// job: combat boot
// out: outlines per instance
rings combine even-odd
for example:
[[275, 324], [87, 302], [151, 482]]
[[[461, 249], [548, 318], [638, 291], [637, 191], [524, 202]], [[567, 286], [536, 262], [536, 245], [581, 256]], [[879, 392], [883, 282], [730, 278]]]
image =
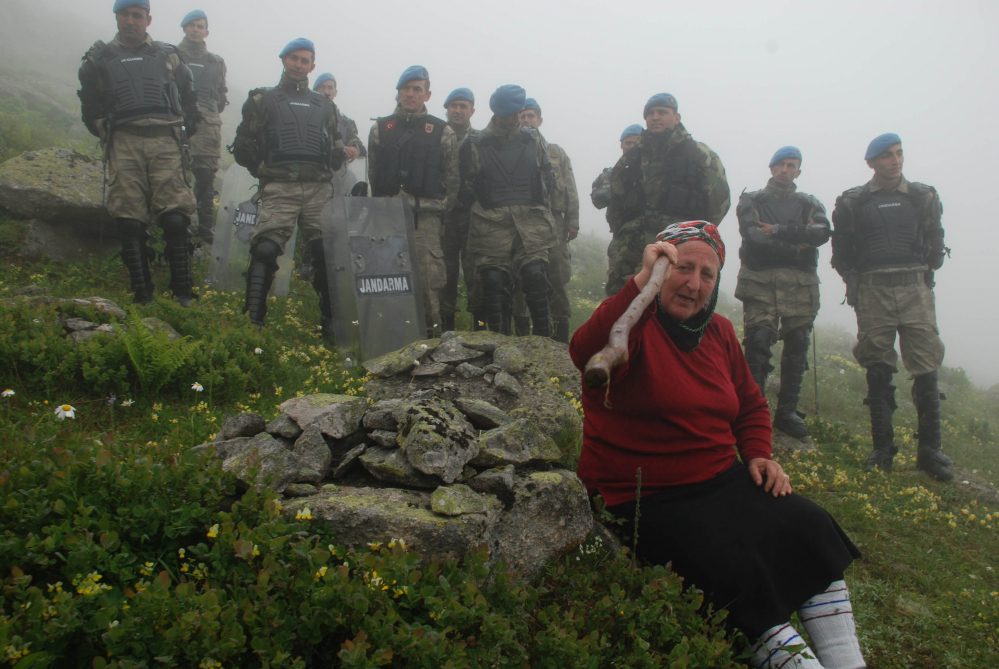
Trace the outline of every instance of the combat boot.
[[277, 262], [281, 250], [277, 243], [264, 237], [251, 248], [250, 263], [246, 272], [247, 284], [243, 313], [248, 313], [251, 323], [262, 329], [267, 309], [267, 298], [274, 275], [278, 269]]
[[305, 245], [311, 257], [311, 264], [314, 271], [312, 278], [312, 285], [318, 297], [322, 316], [321, 317], [320, 330], [323, 338], [331, 345], [335, 345], [334, 318], [331, 296], [326, 268], [326, 264], [322, 239], [316, 239]]
[[771, 348], [775, 336], [772, 330], [763, 326], [755, 326], [746, 330], [743, 342], [746, 360], [753, 378], [757, 383], [762, 394], [766, 395], [765, 388], [768, 375], [774, 368], [768, 363], [772, 355]]
[[213, 242], [214, 204], [214, 194], [215, 170], [199, 168], [192, 170], [195, 178], [195, 184], [194, 193], [197, 204], [198, 220], [197, 236], [210, 246]]
[[540, 261], [533, 261], [528, 263], [521, 269], [521, 273], [526, 303], [530, 312], [534, 335], [544, 337], [550, 337], [552, 332], [549, 298], [551, 287], [547, 277], [544, 263]]
[[807, 355], [809, 340], [810, 327], [803, 327], [793, 330], [785, 336], [781, 364], [781, 384], [773, 426], [788, 435], [802, 440], [808, 436], [808, 429], [803, 419], [804, 415], [797, 411], [797, 407], [807, 365]]
[[932, 477], [940, 481], [949, 481], [954, 477], [949, 467], [955, 463], [941, 451], [942, 442], [940, 403], [943, 396], [938, 389], [938, 372], [934, 371], [914, 378], [912, 390], [912, 399], [917, 409], [918, 419], [918, 434], [917, 467]]
[[117, 219], [118, 229], [122, 247], [121, 258], [129, 274], [130, 286], [134, 296], [134, 303], [140, 305], [147, 305], [153, 301], [154, 285], [152, 281], [150, 263], [156, 252], [145, 244], [151, 238], [141, 222], [133, 219]]
[[885, 363], [876, 363], [867, 369], [868, 397], [863, 401], [870, 409], [873, 450], [865, 463], [865, 471], [871, 471], [875, 468], [890, 472], [898, 448], [894, 443], [892, 415], [897, 407], [895, 400], [895, 391], [896, 387], [892, 381], [893, 369]]
[[482, 286], [482, 304], [484, 312], [484, 320], [489, 330], [499, 333], [503, 333], [504, 321], [504, 305], [509, 299], [509, 278], [506, 272], [496, 267], [487, 267], [480, 271]]
[[554, 334], [553, 338], [557, 341], [563, 343], [568, 344], [569, 340], [569, 318], [554, 318]]
[[193, 249], [190, 243], [189, 219], [178, 212], [174, 211], [161, 215], [161, 223], [165, 245], [164, 253], [169, 264], [171, 277], [170, 287], [174, 296], [183, 307], [189, 307], [194, 297], [192, 271], [192, 255]]

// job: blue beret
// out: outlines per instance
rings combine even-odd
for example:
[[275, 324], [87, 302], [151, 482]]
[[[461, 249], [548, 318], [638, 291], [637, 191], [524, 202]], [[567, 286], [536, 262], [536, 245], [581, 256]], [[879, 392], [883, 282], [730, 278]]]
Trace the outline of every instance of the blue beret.
[[527, 98], [525, 102], [522, 110], [533, 110], [541, 112], [541, 108], [540, 107], [534, 98]]
[[201, 19], [207, 20], [207, 16], [205, 12], [199, 9], [197, 9], [188, 13], [182, 20], [180, 26], [182, 28], [194, 21]]
[[315, 48], [313, 42], [305, 38], [300, 37], [288, 43], [280, 53], [278, 58], [283, 58], [294, 51], [303, 50], [307, 50], [311, 52], [315, 55]]
[[667, 93], [660, 93], [651, 97], [646, 104], [644, 108], [643, 117], [648, 115], [649, 111], [652, 107], [667, 107], [677, 111], [678, 107], [675, 97]]
[[148, 12], [150, 10], [148, 0], [116, 0], [113, 9], [114, 14], [131, 7], [139, 7], [144, 9]]
[[470, 89], [462, 87], [454, 90], [448, 95], [444, 102], [445, 109], [451, 102], [458, 100], [462, 100], [470, 102], [474, 106], [475, 99], [473, 93]]
[[644, 130], [643, 126], [636, 124], [632, 124], [627, 127], [621, 134], [620, 141], [624, 141], [626, 137], [637, 135], [641, 135]]
[[327, 81], [332, 81], [336, 85], [337, 83], [335, 78], [330, 72], [325, 72], [317, 76], [313, 86], [313, 90], [317, 90], [319, 86]]
[[429, 72], [422, 66], [414, 65], [405, 70], [400, 77], [396, 86], [397, 90], [407, 83], [414, 80], [429, 80]]
[[876, 157], [895, 144], [901, 144], [901, 139], [896, 133], [885, 133], [873, 139], [866, 150], [865, 160], [870, 160]]
[[777, 163], [786, 159], [795, 159], [801, 162], [802, 160], [802, 155], [799, 149], [793, 146], [784, 146], [775, 152], [768, 166], [772, 168]]
[[518, 114], [524, 107], [526, 100], [526, 91], [521, 86], [509, 84], [500, 86], [492, 95], [489, 102], [490, 108], [495, 115], [503, 117]]

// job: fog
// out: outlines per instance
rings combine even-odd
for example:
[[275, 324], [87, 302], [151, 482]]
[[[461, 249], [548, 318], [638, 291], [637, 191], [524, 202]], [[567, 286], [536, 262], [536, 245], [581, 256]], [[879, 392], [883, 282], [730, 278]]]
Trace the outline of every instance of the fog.
[[[609, 238], [606, 221], [589, 203], [590, 182], [620, 156], [617, 139], [624, 126], [642, 122], [643, 103], [655, 92], [673, 93], [687, 130], [717, 151], [727, 170], [734, 205], [720, 227], [732, 259], [722, 275], [722, 288], [731, 294], [736, 283], [739, 236], [734, 211], [739, 192], [766, 184], [770, 156], [779, 146], [794, 144], [804, 152], [799, 188], [822, 199], [830, 213], [838, 194], [871, 178], [863, 157], [868, 141], [886, 131], [900, 134], [906, 154], [905, 177], [935, 186], [942, 197], [947, 244], [954, 252], [937, 276], [938, 323], [947, 348], [946, 365], [964, 367], [978, 385], [999, 383], [999, 356], [993, 343], [999, 324], [992, 269], [999, 240], [994, 203], [997, 169], [988, 158], [999, 150], [999, 126], [996, 122], [999, 4], [992, 2], [820, 2], [760, 1], [527, 3], [522, 1], [445, 3], [360, 2], [196, 0], [183, 3], [152, 0], [152, 37], [173, 43], [181, 40], [180, 18], [196, 6], [207, 12], [210, 24], [209, 49], [227, 59], [231, 103], [225, 137], [233, 135], [238, 110], [249, 88], [276, 84], [282, 68], [276, 54], [289, 40], [303, 35], [316, 42], [317, 72], [332, 71], [339, 82], [338, 104], [366, 136], [370, 118], [393, 110], [396, 78], [408, 65], [421, 64], [429, 70], [434, 94], [427, 107], [443, 118], [442, 100], [453, 87], [469, 86], [479, 98], [473, 125], [482, 128], [489, 120], [488, 96], [499, 84], [520, 83], [544, 110], [544, 135], [568, 151], [579, 187], [582, 231]], [[110, 40], [116, 32], [111, 0], [72, 2], [0, 0], [5, 15], [2, 54], [44, 68], [65, 68], [72, 79], [80, 54], [96, 39]], [[828, 245], [819, 256], [824, 300], [818, 323], [857, 329], [853, 311], [843, 304], [844, 284], [830, 267]]]

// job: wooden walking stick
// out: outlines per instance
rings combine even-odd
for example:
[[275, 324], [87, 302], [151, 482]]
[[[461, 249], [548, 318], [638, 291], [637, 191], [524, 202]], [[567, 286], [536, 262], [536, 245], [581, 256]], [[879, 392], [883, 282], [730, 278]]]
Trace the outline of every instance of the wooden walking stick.
[[609, 401], [609, 384], [613, 370], [628, 361], [628, 341], [630, 332], [641, 316], [644, 310], [652, 303], [669, 273], [670, 261], [665, 255], [658, 258], [653, 267], [649, 281], [634, 299], [625, 312], [615, 323], [611, 329], [607, 345], [600, 351], [592, 356], [585, 366], [584, 376], [587, 386], [591, 388], [607, 387], [607, 392], [604, 403], [606, 408], [612, 408]]

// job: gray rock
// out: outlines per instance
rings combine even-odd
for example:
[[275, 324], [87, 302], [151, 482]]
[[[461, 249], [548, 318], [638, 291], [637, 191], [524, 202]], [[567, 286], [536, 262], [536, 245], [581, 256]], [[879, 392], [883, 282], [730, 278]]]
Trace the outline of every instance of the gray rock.
[[455, 485], [438, 487], [431, 495], [431, 509], [436, 515], [451, 516], [457, 516], [468, 514], [486, 512], [491, 506], [486, 498], [477, 493], [467, 486], [462, 484], [453, 484]]
[[456, 370], [461, 377], [467, 379], [476, 378], [483, 375], [486, 371], [482, 368], [478, 367], [464, 361], [463, 363], [459, 364]]
[[315, 485], [303, 483], [293, 483], [286, 487], [283, 494], [287, 497], [303, 497], [316, 494], [318, 490]]
[[496, 388], [515, 397], [519, 397], [522, 393], [522, 387], [515, 377], [505, 372], [501, 371], [495, 375], [493, 382]]
[[810, 437], [806, 437], [801, 439], [788, 435], [774, 428], [772, 436], [772, 449], [775, 451], [781, 451], [788, 453], [799, 451], [809, 452], [812, 451], [819, 451], [818, 447]]
[[479, 438], [480, 451], [478, 455], [470, 461], [471, 465], [478, 467], [497, 467], [509, 464], [519, 466], [532, 461], [553, 463], [559, 461], [562, 455], [558, 448], [552, 440], [542, 434], [525, 419], [519, 419], [506, 425], [484, 432]]
[[69, 221], [51, 222], [36, 218], [29, 221], [24, 243], [17, 251], [20, 256], [35, 259], [46, 258], [59, 262], [86, 262], [91, 256], [105, 258], [120, 251], [120, 244], [113, 227], [105, 227], [103, 234], [84, 234], [77, 223]]
[[303, 429], [314, 423], [318, 424], [322, 433], [335, 439], [342, 439], [358, 430], [367, 404], [363, 398], [344, 395], [317, 394], [289, 399], [280, 405], [280, 409], [296, 422]]
[[455, 406], [466, 416], [473, 426], [479, 429], [491, 429], [508, 423], [512, 420], [505, 412], [492, 404], [483, 400], [468, 398], [457, 398], [454, 402]]
[[417, 366], [413, 373], [414, 376], [425, 377], [438, 377], [446, 375], [449, 372], [453, 370], [452, 366], [445, 363], [436, 362], [432, 363], [428, 363]]
[[517, 346], [511, 345], [505, 345], [497, 348], [493, 353], [493, 362], [500, 367], [503, 372], [512, 375], [521, 373], [527, 368], [527, 359]]
[[425, 403], [396, 410], [396, 416], [399, 420], [398, 443], [410, 463], [418, 470], [425, 474], [437, 476], [446, 483], [453, 483], [462, 473], [465, 465], [478, 454], [477, 432], [450, 401], [433, 400]]
[[192, 450], [200, 452], [207, 452], [209, 448], [213, 449], [215, 459], [224, 460], [234, 454], [241, 451], [251, 441], [251, 437], [238, 437], [232, 439], [221, 441], [216, 441], [192, 447]]
[[489, 363], [484, 368], [484, 372], [487, 374], [494, 375], [499, 372], [503, 371], [502, 367], [493, 363]]
[[423, 473], [414, 468], [401, 450], [397, 448], [388, 448], [377, 446], [369, 446], [358, 458], [366, 470], [378, 480], [416, 488], [435, 488], [440, 485], [441, 479]]
[[303, 430], [299, 427], [297, 423], [284, 413], [280, 413], [276, 418], [266, 425], [266, 432], [272, 435], [290, 439], [296, 439], [302, 434]]
[[408, 345], [399, 351], [391, 352], [370, 360], [365, 361], [361, 364], [369, 374], [381, 378], [390, 377], [410, 369], [414, 366], [416, 360], [423, 360], [426, 355], [436, 349], [442, 343], [438, 338], [429, 340], [418, 341]]
[[368, 435], [370, 440], [379, 445], [388, 448], [395, 448], [399, 446], [397, 439], [397, 434], [395, 431], [385, 430], [375, 430]]
[[115, 227], [103, 203], [104, 176], [102, 163], [95, 158], [63, 149], [52, 148], [26, 153], [0, 164], [0, 207], [21, 219], [39, 218], [46, 221], [70, 223], [76, 226], [76, 234], [80, 237], [114, 237]]
[[266, 430], [266, 424], [261, 414], [244, 412], [226, 419], [213, 441], [217, 443], [233, 439], [239, 437], [253, 437]]
[[350, 471], [358, 461], [359, 457], [364, 453], [367, 448], [367, 444], [363, 443], [348, 451], [334, 468], [330, 476], [334, 479], [339, 479]]
[[[260, 433], [243, 446], [241, 450], [226, 458], [223, 464], [223, 470], [234, 474], [241, 485], [245, 487], [253, 486], [256, 490], [261, 491], [268, 487], [281, 494], [290, 484], [300, 482], [316, 483], [322, 479], [320, 473], [303, 464], [281, 444], [268, 434]], [[251, 479], [251, 470], [257, 470], [257, 476]]]
[[15, 289], [11, 293], [12, 296], [43, 296], [51, 294], [49, 288], [37, 286], [37, 285], [32, 284]]
[[168, 339], [173, 340], [177, 340], [181, 339], [181, 335], [168, 323], [158, 318], [153, 317], [141, 318], [141, 322], [145, 324], [148, 329], [154, 333], [163, 332], [167, 334]]
[[307, 427], [294, 443], [293, 453], [301, 464], [317, 472], [321, 479], [328, 475], [332, 462], [332, 453], [318, 425], [314, 423]]
[[88, 298], [74, 298], [68, 301], [75, 306], [82, 307], [95, 307], [99, 312], [107, 314], [117, 319], [124, 319], [126, 315], [125, 311], [112, 301], [105, 298], [95, 296]]
[[458, 363], [479, 357], [481, 354], [478, 350], [465, 347], [458, 340], [461, 338], [457, 337], [442, 343], [431, 354], [432, 359], [437, 362], [443, 362]]
[[456, 338], [460, 344], [466, 347], [487, 353], [495, 351], [507, 338], [489, 331], [483, 330], [482, 331], [464, 332]]
[[488, 384], [492, 384], [495, 376], [495, 373], [488, 373], [488, 372], [484, 374], [483, 378]]
[[463, 482], [471, 489], [481, 493], [495, 495], [508, 508], [512, 507], [514, 501], [515, 469], [513, 465], [506, 466], [489, 469]]
[[454, 338], [458, 335], [455, 331], [449, 331], [441, 334], [439, 338], [442, 343]]
[[402, 400], [385, 400], [377, 402], [365, 412], [362, 423], [365, 428], [371, 429], [396, 430], [398, 426], [398, 422], [393, 416], [393, 411], [402, 404]]
[[62, 321], [64, 328], [69, 332], [74, 332], [88, 330], [96, 329], [100, 324], [78, 318], [67, 318]]

